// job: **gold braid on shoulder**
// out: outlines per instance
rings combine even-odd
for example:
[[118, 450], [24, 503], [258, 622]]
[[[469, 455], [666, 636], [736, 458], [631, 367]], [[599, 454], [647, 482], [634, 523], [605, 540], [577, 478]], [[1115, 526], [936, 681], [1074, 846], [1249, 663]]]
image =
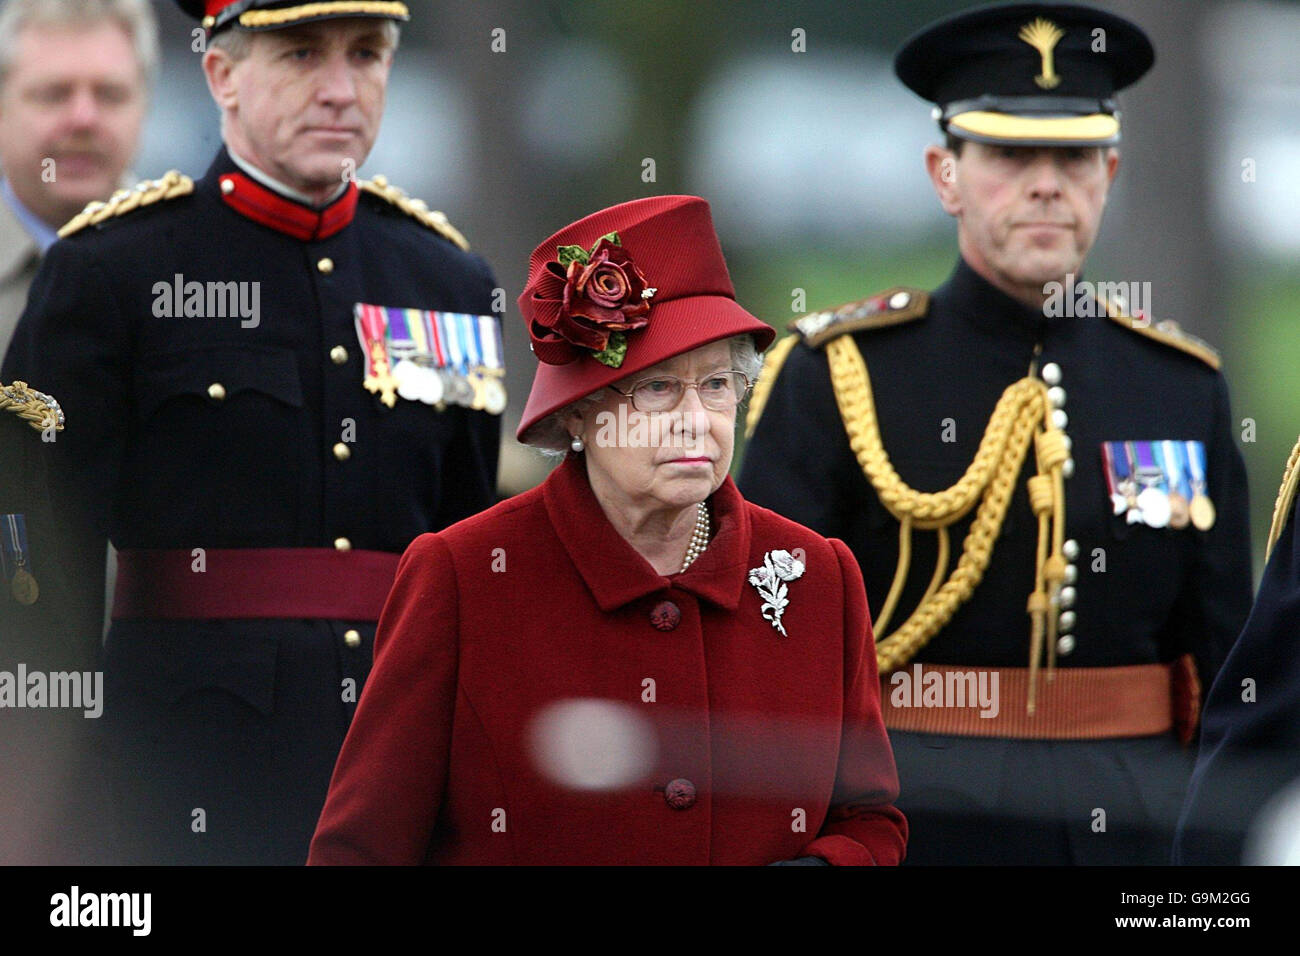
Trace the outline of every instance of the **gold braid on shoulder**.
[[57, 432], [65, 429], [65, 416], [58, 402], [51, 396], [28, 387], [26, 383], [21, 381], [14, 381], [11, 385], [5, 386], [0, 383], [0, 411], [9, 411], [30, 424], [35, 430], [43, 432], [52, 427]]
[[799, 334], [789, 334], [770, 347], [764, 358], [763, 365], [750, 397], [747, 414], [745, 434], [746, 439], [752, 437], [764, 410], [775, 382], [789, 354], [800, 341]]
[[1292, 449], [1285, 467], [1283, 478], [1275, 503], [1266, 549], [1266, 560], [1269, 558], [1290, 516], [1300, 478], [1300, 440]]
[[[870, 379], [864, 359], [851, 335], [840, 335], [826, 345], [832, 384], [853, 452], [884, 507], [900, 522], [899, 558], [890, 592], [875, 621], [877, 636], [885, 633], [909, 575], [912, 530], [937, 530], [939, 548], [938, 559], [927, 590], [913, 613], [893, 632], [877, 639], [877, 662], [881, 675], [906, 665], [947, 623], [980, 583], [987, 568], [1030, 443], [1035, 445], [1037, 474], [1029, 479], [1030, 504], [1039, 521], [1035, 587], [1026, 604], [1031, 618], [1029, 712], [1034, 713], [1036, 681], [1045, 646], [1048, 680], [1054, 672], [1057, 618], [1054, 612], [1065, 575], [1063, 464], [1069, 456], [1064, 437], [1051, 420], [1046, 384], [1031, 375], [1007, 387], [994, 409], [973, 462], [954, 486], [935, 493], [918, 492], [902, 482], [882, 445]], [[973, 510], [977, 509], [955, 568], [948, 574], [949, 554], [948, 528]]]

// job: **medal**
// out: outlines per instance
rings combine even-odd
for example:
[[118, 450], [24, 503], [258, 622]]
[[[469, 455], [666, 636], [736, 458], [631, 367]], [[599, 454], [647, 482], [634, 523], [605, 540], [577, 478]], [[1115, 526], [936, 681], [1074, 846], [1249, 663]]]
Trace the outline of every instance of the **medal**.
[[367, 359], [366, 389], [380, 396], [386, 406], [394, 408], [397, 396], [443, 410], [447, 402], [500, 415], [506, 405], [500, 324], [497, 317], [358, 304], [355, 309], [358, 336]]
[[1207, 496], [1199, 495], [1193, 498], [1189, 506], [1189, 511], [1192, 524], [1200, 531], [1209, 531], [1216, 522], [1216, 512], [1212, 502]]
[[484, 408], [489, 414], [498, 415], [503, 413], [507, 404], [507, 393], [501, 381], [495, 377], [489, 377], [484, 380]]
[[1190, 521], [1189, 499], [1187, 494], [1190, 489], [1186, 487], [1185, 470], [1178, 450], [1181, 446], [1176, 442], [1165, 440], [1159, 444], [1157, 451], [1169, 485], [1170, 526], [1176, 529], [1184, 529]]
[[402, 359], [393, 367], [393, 376], [398, 383], [397, 394], [404, 399], [414, 401], [419, 400], [422, 381], [421, 370], [411, 359]]
[[438, 328], [445, 352], [446, 360], [443, 370], [446, 399], [454, 404], [470, 408], [473, 398], [473, 389], [465, 378], [465, 346], [455, 313], [435, 312], [431, 314]]
[[395, 407], [398, 382], [392, 374], [387, 342], [387, 318], [381, 307], [358, 303], [355, 307], [355, 318], [358, 337], [366, 360], [366, 375], [362, 384], [366, 390], [379, 395], [383, 404], [390, 408]]
[[1153, 443], [1145, 441], [1128, 442], [1137, 464], [1134, 474], [1144, 489], [1138, 494], [1138, 504], [1144, 523], [1153, 528], [1163, 528], [1168, 526], [1171, 514], [1167, 490], [1163, 487], [1164, 477], [1162, 469], [1156, 466]]
[[422, 365], [417, 365], [418, 379], [417, 398], [421, 403], [432, 406], [437, 406], [442, 402], [444, 391], [442, 379], [434, 368]]
[[39, 597], [39, 587], [35, 579], [28, 571], [19, 568], [11, 581], [11, 591], [15, 599], [23, 605], [33, 605]]
[[1189, 506], [1189, 512], [1192, 524], [1200, 531], [1209, 531], [1215, 523], [1216, 512], [1212, 502], [1206, 493], [1205, 452], [1204, 444], [1199, 441], [1186, 441], [1185, 446], [1193, 496]]
[[1127, 524], [1144, 523], [1144, 517], [1138, 502], [1138, 481], [1136, 473], [1137, 469], [1132, 442], [1116, 442], [1122, 455], [1117, 461], [1117, 465], [1121, 470], [1121, 478], [1119, 484], [1119, 490], [1125, 497], [1127, 509]]
[[5, 514], [4, 521], [2, 547], [4, 573], [9, 579], [11, 595], [21, 604], [29, 606], [35, 603], [39, 596], [39, 585], [29, 569], [29, 556], [27, 548], [27, 537], [24, 514]]
[[498, 415], [504, 412], [507, 402], [507, 394], [502, 380], [505, 372], [502, 354], [502, 335], [501, 324], [495, 316], [480, 315], [475, 318], [478, 328], [484, 380], [482, 397], [484, 402], [484, 410], [493, 415]]
[[1117, 516], [1124, 514], [1129, 508], [1128, 498], [1119, 490], [1119, 477], [1116, 470], [1116, 459], [1114, 443], [1104, 441], [1101, 446], [1105, 475], [1113, 514]]

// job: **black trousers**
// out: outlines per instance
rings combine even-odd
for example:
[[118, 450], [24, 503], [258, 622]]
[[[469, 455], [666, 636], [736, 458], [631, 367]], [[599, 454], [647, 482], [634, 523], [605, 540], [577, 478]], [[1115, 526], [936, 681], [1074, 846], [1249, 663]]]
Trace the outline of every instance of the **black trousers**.
[[897, 805], [909, 819], [910, 833], [906, 865], [1167, 865], [1170, 861], [1172, 840], [1194, 757], [1192, 748], [1184, 749], [1172, 735], [1095, 741], [1018, 740], [890, 732], [902, 788]]
[[[104, 727], [107, 739], [115, 823], [114, 854], [119, 862], [156, 864], [303, 865], [333, 769], [371, 661], [374, 624], [321, 621], [218, 621], [118, 621], [110, 630], [106, 646]], [[350, 649], [343, 638], [349, 627], [361, 632], [362, 644]]]

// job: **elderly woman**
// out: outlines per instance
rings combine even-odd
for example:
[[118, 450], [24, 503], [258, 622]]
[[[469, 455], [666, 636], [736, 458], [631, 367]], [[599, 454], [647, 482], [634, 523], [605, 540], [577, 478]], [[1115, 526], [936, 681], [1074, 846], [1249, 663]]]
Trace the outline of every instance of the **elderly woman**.
[[774, 332], [738, 306], [705, 201], [692, 197], [654, 197], [612, 207], [561, 230], [535, 250], [521, 306], [540, 365], [520, 425], [519, 440], [566, 455], [543, 485], [443, 531], [418, 538], [405, 554], [379, 626], [375, 663], [339, 759], [311, 849], [309, 863], [660, 864], [897, 864], [904, 855], [907, 823], [894, 806], [898, 780], [881, 717], [873, 642], [860, 572], [848, 548], [743, 500], [729, 477], [736, 416]]

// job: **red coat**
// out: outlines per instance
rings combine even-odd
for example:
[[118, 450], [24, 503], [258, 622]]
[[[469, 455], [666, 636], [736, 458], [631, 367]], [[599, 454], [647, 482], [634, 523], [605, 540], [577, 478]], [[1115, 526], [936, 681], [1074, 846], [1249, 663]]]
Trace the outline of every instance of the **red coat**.
[[[907, 822], [892, 804], [899, 790], [892, 752], [881, 720], [874, 646], [860, 571], [848, 548], [743, 500], [729, 478], [711, 498], [714, 539], [686, 573], [663, 578], [613, 529], [593, 496], [582, 459], [571, 455], [542, 485], [436, 534], [424, 534], [407, 549], [381, 620], [373, 669], [339, 758], [310, 852], [310, 864], [760, 864], [812, 854], [836, 864], [898, 864], [905, 853]], [[762, 600], [747, 576], [772, 550], [806, 553], [806, 572], [789, 583], [784, 637], [761, 615]], [[574, 719], [577, 737], [548, 735], [547, 708], [559, 701], [593, 699], [643, 731], [609, 741], [610, 723]], [[548, 774], [538, 766], [539, 738], [569, 757]], [[577, 789], [582, 782], [603, 784], [606, 789]]]

